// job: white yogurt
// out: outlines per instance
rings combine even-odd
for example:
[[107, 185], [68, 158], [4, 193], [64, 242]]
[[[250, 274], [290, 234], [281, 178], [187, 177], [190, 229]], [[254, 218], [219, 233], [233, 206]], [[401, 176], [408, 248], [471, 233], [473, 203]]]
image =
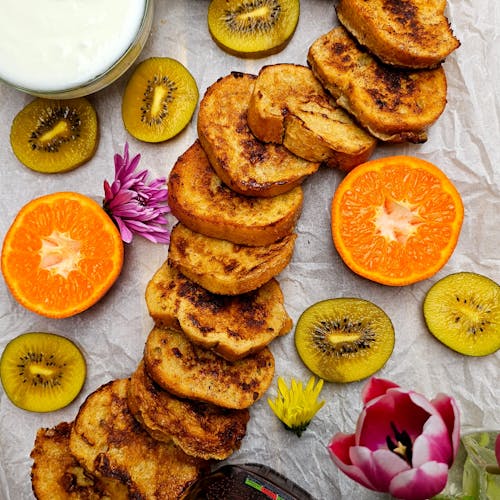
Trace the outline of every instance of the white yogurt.
[[57, 91], [82, 85], [108, 70], [127, 50], [137, 36], [144, 14], [146, 0], [0, 0], [0, 78], [17, 87], [42, 91]]

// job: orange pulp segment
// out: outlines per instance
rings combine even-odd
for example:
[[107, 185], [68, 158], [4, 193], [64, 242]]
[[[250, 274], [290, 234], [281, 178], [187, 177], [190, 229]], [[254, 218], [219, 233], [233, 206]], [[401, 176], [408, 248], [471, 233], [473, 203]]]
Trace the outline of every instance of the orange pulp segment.
[[355, 168], [340, 183], [334, 195], [331, 206], [331, 226], [334, 245], [346, 265], [354, 272], [368, 279], [385, 285], [400, 286], [411, 284], [425, 279], [437, 273], [448, 261], [457, 243], [464, 215], [464, 209], [460, 195], [448, 177], [435, 164], [410, 156], [393, 156], [369, 161]]
[[119, 232], [111, 219], [96, 201], [75, 192], [57, 192], [30, 201], [19, 212], [5, 236], [1, 258], [1, 267], [6, 283], [15, 299], [26, 308], [45, 317], [62, 318], [72, 316], [89, 308], [105, 294], [119, 276], [123, 262], [123, 243]]

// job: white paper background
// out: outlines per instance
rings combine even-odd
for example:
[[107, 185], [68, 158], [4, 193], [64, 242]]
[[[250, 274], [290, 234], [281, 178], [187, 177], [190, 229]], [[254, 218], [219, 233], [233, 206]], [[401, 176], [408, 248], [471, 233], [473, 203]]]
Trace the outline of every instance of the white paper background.
[[[325, 298], [344, 296], [360, 297], [375, 302], [390, 315], [397, 333], [394, 353], [379, 375], [432, 397], [442, 391], [457, 398], [464, 426], [500, 428], [498, 369], [500, 353], [477, 359], [461, 356], [442, 346], [425, 329], [421, 309], [424, 294], [437, 279], [456, 271], [476, 271], [500, 282], [499, 252], [500, 110], [499, 94], [500, 84], [500, 12], [497, 0], [449, 0], [447, 14], [462, 45], [444, 64], [448, 80], [448, 104], [443, 115], [431, 129], [427, 144], [378, 147], [374, 157], [396, 154], [415, 155], [438, 164], [454, 182], [465, 202], [465, 218], [458, 246], [447, 266], [433, 278], [409, 287], [393, 288], [375, 284], [354, 275], [344, 266], [332, 246], [329, 228], [329, 204], [342, 173], [324, 168], [304, 183], [305, 207], [297, 227], [298, 237], [293, 261], [279, 277], [289, 313], [295, 321], [306, 306]], [[84, 351], [88, 364], [88, 378], [79, 398], [66, 409], [50, 414], [32, 414], [13, 407], [0, 389], [0, 500], [32, 499], [29, 455], [37, 429], [73, 419], [85, 396], [110, 379], [129, 376], [141, 358], [144, 341], [152, 326], [144, 301], [144, 291], [148, 280], [166, 257], [168, 248], [137, 238], [126, 249], [124, 270], [111, 292], [93, 308], [71, 319], [49, 320], [26, 311], [14, 301], [0, 279], [0, 350], [12, 338], [26, 331], [53, 331], [75, 340]], [[126, 133], [121, 122], [121, 97], [129, 72], [109, 88], [90, 97], [100, 119], [101, 140], [95, 157], [87, 164], [70, 173], [48, 176], [35, 173], [21, 165], [10, 150], [9, 133], [12, 119], [31, 97], [0, 84], [0, 235], [2, 239], [19, 209], [33, 197], [69, 189], [102, 197], [102, 181], [113, 177], [113, 156], [128, 140], [132, 154], [142, 153], [141, 167], [150, 169], [155, 176], [167, 176], [176, 159], [196, 138], [195, 118], [176, 139], [160, 144], [141, 144]], [[327, 457], [326, 444], [337, 431], [352, 432], [361, 407], [360, 392], [364, 382], [346, 385], [326, 384], [321, 396], [327, 402], [300, 439], [285, 430], [269, 409], [265, 397], [252, 407], [248, 432], [240, 450], [227, 461], [232, 463], [250, 461], [268, 464], [310, 490], [318, 499], [378, 497], [340, 474]], [[196, 79], [201, 95], [215, 80], [233, 70], [257, 73], [263, 64], [286, 62], [305, 64], [309, 44], [337, 24], [332, 0], [302, 0], [299, 26], [290, 44], [279, 54], [260, 60], [243, 60], [223, 53], [211, 40], [206, 25], [207, 0], [159, 0], [157, 4], [152, 33], [140, 60], [148, 56], [170, 56], [184, 63]], [[295, 354], [292, 333], [271, 344], [276, 360], [276, 375], [307, 380], [310, 374]], [[267, 395], [274, 397], [277, 389], [274, 381]]]

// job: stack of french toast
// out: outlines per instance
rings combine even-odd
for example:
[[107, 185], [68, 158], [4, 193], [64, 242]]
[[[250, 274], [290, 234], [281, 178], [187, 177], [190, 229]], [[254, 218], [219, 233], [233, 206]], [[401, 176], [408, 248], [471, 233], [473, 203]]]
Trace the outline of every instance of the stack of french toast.
[[38, 431], [33, 452], [32, 485], [38, 499], [77, 498], [182, 498], [188, 489], [214, 462], [226, 459], [239, 448], [246, 432], [251, 406], [261, 399], [273, 380], [275, 365], [270, 343], [291, 331], [292, 324], [277, 277], [291, 261], [297, 236], [295, 230], [303, 205], [302, 183], [324, 165], [347, 171], [370, 158], [378, 142], [425, 142], [428, 128], [440, 116], [446, 103], [446, 80], [441, 62], [459, 45], [444, 16], [445, 1], [434, 2], [432, 8], [422, 0], [339, 0], [336, 11], [341, 25], [315, 40], [308, 50], [307, 65], [279, 64], [264, 66], [258, 75], [232, 72], [209, 86], [200, 102], [197, 125], [198, 138], [173, 164], [168, 181], [169, 206], [177, 221], [172, 231], [167, 258], [148, 283], [145, 291], [146, 307], [155, 324], [147, 337], [142, 358], [130, 378], [110, 381], [88, 396], [73, 422]]

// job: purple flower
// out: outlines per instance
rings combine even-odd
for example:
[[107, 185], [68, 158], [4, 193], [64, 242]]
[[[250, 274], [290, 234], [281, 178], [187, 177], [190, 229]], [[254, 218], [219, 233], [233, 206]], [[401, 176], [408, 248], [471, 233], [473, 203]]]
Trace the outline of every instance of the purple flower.
[[328, 447], [332, 460], [346, 475], [370, 489], [389, 493], [396, 498], [417, 500], [430, 498], [444, 489], [447, 481], [448, 472], [458, 451], [460, 435], [459, 413], [454, 399], [443, 394], [430, 401], [418, 393], [401, 389], [397, 384], [384, 379], [372, 378], [362, 392], [364, 407], [358, 420], [355, 433], [350, 435], [339, 433], [334, 436]]
[[105, 194], [103, 207], [116, 223], [118, 227], [124, 242], [131, 243], [134, 232], [155, 243], [170, 243], [170, 233], [166, 225], [167, 220], [165, 215], [171, 211], [167, 203], [168, 192], [166, 188], [166, 178], [155, 179], [147, 185], [146, 181], [149, 171], [145, 170], [138, 173], [135, 171], [140, 161], [140, 153], [129, 161], [129, 152], [128, 143], [125, 144], [123, 157], [118, 154], [114, 155], [115, 169], [115, 178], [111, 186], [106, 179], [103, 184]]

